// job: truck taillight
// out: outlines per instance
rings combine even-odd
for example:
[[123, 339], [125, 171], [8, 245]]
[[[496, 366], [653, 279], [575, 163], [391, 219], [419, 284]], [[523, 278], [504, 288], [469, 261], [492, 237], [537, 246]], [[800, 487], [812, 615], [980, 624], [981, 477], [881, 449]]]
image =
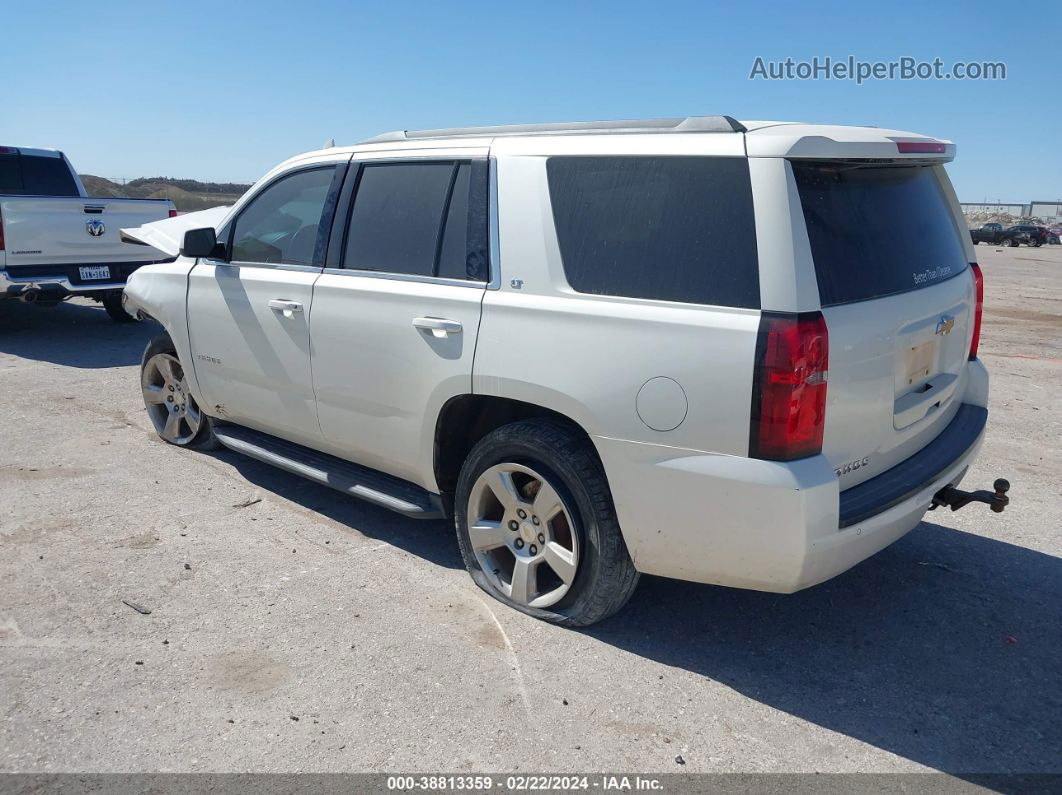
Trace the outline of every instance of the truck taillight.
[[179, 212], [175, 209], [169, 209], [168, 213], [168, 217], [170, 218], [177, 217], [178, 213]]
[[975, 292], [975, 308], [973, 330], [969, 355], [970, 360], [976, 359], [978, 351], [982, 320], [983, 296], [983, 278], [981, 270], [977, 263], [971, 263], [970, 266], [973, 277]]
[[4, 251], [5, 247], [4, 232], [3, 223], [2, 210], [0, 210], [0, 251]]
[[828, 367], [828, 332], [821, 312], [789, 313], [762, 312], [757, 340], [755, 372], [753, 382], [749, 456], [763, 459], [790, 460], [815, 455], [821, 452], [824, 432]]

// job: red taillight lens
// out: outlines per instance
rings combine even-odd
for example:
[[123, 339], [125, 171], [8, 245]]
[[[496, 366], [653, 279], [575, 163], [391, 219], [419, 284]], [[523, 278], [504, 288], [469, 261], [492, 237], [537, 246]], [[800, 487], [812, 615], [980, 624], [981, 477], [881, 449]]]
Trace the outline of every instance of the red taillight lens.
[[789, 460], [815, 455], [821, 452], [825, 419], [828, 361], [828, 336], [826, 324], [820, 312], [795, 314], [762, 312], [758, 336], [752, 400], [752, 418], [750, 434], [750, 456], [764, 459]]
[[971, 263], [970, 267], [973, 275], [976, 302], [975, 307], [973, 330], [969, 355], [969, 359], [972, 360], [977, 358], [982, 319], [983, 297], [983, 278], [981, 270], [977, 263]]
[[944, 154], [947, 146], [943, 143], [934, 141], [919, 141], [917, 142], [897, 142], [897, 148], [899, 153], [915, 153], [938, 154]]
[[168, 212], [168, 217], [170, 218], [177, 217], [178, 213], [179, 212], [175, 209], [170, 209]]

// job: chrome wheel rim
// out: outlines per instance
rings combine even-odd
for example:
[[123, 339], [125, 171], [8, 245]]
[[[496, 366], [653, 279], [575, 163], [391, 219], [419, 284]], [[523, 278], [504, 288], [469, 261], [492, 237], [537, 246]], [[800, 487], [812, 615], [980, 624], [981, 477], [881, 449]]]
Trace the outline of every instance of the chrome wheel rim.
[[203, 419], [199, 408], [188, 389], [187, 381], [179, 360], [171, 354], [159, 353], [149, 359], [142, 371], [142, 390], [147, 412], [158, 434], [165, 440], [174, 444], [183, 445], [192, 441], [200, 429]]
[[550, 483], [540, 474], [529, 467], [514, 463], [503, 463], [491, 467], [482, 473], [471, 489], [467, 513], [469, 539], [480, 568], [498, 590], [513, 601], [530, 607], [543, 608], [556, 604], [567, 594], [575, 578], [580, 561], [579, 543], [572, 511]]

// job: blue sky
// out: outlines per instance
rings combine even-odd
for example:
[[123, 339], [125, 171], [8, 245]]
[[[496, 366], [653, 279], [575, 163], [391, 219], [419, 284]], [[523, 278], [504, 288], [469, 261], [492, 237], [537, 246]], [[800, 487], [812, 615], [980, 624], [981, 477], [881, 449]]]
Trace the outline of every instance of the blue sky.
[[[113, 177], [166, 176], [250, 182], [283, 158], [334, 139], [347, 144], [388, 129], [561, 120], [726, 114], [748, 119], [785, 119], [894, 127], [950, 138], [958, 144], [958, 159], [949, 169], [963, 201], [1062, 198], [1062, 16], [1056, 3], [1027, 3], [1019, 12], [997, 3], [844, 3], [680, 2], [391, 3], [203, 2], [8, 3], [3, 10], [4, 45], [0, 50], [0, 144], [55, 146], [65, 150], [81, 172]], [[754, 58], [810, 60], [814, 56], [846, 57], [867, 60], [921, 59], [1005, 61], [1006, 81], [890, 81], [858, 85], [842, 81], [749, 81]]]

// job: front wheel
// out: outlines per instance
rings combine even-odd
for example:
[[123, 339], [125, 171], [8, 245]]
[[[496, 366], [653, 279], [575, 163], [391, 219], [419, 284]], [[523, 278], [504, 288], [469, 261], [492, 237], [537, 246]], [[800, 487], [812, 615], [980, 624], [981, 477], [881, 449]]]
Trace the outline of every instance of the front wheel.
[[200, 449], [215, 449], [218, 445], [209, 416], [203, 414], [190, 390], [183, 368], [172, 343], [167, 335], [152, 340], [145, 351], [142, 362], [141, 375], [141, 386], [147, 413], [159, 436], [165, 441], [176, 446]]
[[456, 530], [464, 562], [474, 581], [497, 600], [535, 617], [564, 626], [586, 626], [614, 614], [626, 604], [637, 585], [638, 575], [622, 537], [606, 478], [597, 455], [584, 435], [565, 423], [550, 419], [534, 419], [506, 425], [485, 436], [473, 449], [461, 469], [455, 497]]
[[120, 290], [115, 292], [107, 293], [102, 300], [102, 304], [106, 312], [112, 321], [119, 323], [125, 323], [136, 322], [137, 318], [129, 314], [125, 309], [122, 303], [123, 294]]

